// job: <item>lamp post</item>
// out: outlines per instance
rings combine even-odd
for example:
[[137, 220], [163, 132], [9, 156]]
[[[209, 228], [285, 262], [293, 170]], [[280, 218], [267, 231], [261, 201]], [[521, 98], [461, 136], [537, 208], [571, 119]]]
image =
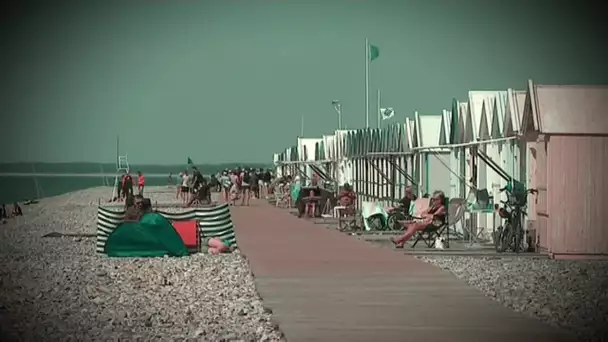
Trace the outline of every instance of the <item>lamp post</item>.
[[336, 111], [338, 118], [338, 129], [341, 130], [342, 128], [342, 123], [341, 106], [341, 102], [338, 100], [333, 100], [332, 103], [333, 106], [335, 111]]

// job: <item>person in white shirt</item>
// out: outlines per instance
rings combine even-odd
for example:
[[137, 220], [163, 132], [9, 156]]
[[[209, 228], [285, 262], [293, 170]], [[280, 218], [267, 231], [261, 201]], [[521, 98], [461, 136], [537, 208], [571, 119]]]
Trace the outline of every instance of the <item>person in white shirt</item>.
[[185, 170], [181, 175], [180, 180], [181, 178], [180, 186], [180, 190], [181, 198], [184, 203], [186, 203], [187, 199], [187, 195], [189, 191], [188, 184], [188, 180], [189, 176], [187, 170]]

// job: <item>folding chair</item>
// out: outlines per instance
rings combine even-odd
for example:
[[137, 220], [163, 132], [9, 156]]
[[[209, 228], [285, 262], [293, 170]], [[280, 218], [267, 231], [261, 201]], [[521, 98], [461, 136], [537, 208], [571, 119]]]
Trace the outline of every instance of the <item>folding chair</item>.
[[338, 207], [337, 206], [336, 210], [338, 218], [338, 230], [343, 231], [353, 231], [361, 229], [362, 223], [360, 226], [360, 217], [357, 212], [354, 206], [344, 208]]
[[275, 197], [275, 203], [276, 207], [282, 207], [287, 208], [288, 204], [285, 191], [283, 186], [278, 186], [277, 188], [276, 186], [274, 193], [273, 193]]
[[427, 226], [424, 230], [417, 232], [416, 239], [413, 244], [412, 247], [413, 249], [420, 240], [424, 241], [428, 248], [434, 248], [436, 240], [441, 238], [442, 234], [448, 229], [450, 225], [449, 216], [449, 205], [450, 201], [446, 196], [444, 205], [445, 205], [448, 212], [446, 213], [444, 222], [438, 225], [436, 224], [431, 224]]

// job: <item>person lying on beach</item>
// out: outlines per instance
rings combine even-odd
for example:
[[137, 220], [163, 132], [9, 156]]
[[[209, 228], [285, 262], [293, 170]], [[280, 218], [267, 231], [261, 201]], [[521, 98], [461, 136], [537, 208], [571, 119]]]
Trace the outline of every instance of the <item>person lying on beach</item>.
[[208, 246], [207, 253], [212, 254], [217, 254], [228, 253], [232, 252], [231, 244], [228, 240], [224, 240], [216, 237], [209, 238], [203, 238], [201, 242], [202, 246]]

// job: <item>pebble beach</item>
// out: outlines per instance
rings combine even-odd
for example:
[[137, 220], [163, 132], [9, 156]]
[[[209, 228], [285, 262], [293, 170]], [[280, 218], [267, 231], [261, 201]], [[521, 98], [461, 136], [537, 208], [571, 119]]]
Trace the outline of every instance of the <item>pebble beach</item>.
[[575, 333], [581, 341], [608, 341], [608, 261], [603, 260], [587, 261], [563, 261], [544, 258], [516, 257], [498, 258], [499, 257], [427, 256], [419, 258], [433, 264], [453, 274], [481, 291], [487, 296], [518, 312], [534, 317], [554, 326], [562, 327]]
[[[283, 337], [271, 320], [270, 312], [265, 310], [255, 288], [254, 282], [246, 260], [238, 253], [217, 256], [202, 254], [181, 258], [110, 258], [95, 253], [96, 212], [99, 201], [106, 201], [110, 196], [112, 189], [100, 187], [43, 199], [39, 203], [23, 207], [24, 215], [0, 226], [0, 335], [3, 341], [106, 341], [110, 340], [139, 341], [283, 341]], [[146, 196], [160, 203], [175, 202], [173, 188], [155, 187], [147, 190]], [[42, 237], [53, 232], [76, 235], [67, 237]]]
[[[285, 341], [259, 297], [246, 259], [237, 252], [219, 256], [200, 254], [182, 258], [110, 258], [95, 253], [96, 212], [98, 204], [110, 198], [111, 189], [100, 187], [43, 199], [38, 204], [23, 206], [24, 215], [0, 226], [0, 335], [3, 341], [106, 341], [110, 340], [143, 341]], [[509, 308], [576, 333], [581, 341], [606, 341], [608, 321], [608, 261], [558, 261], [541, 258], [510, 257], [425, 256], [420, 258], [456, 276]], [[159, 204], [176, 203], [173, 188], [151, 186], [146, 195]], [[65, 237], [42, 237], [50, 233], [73, 234]], [[184, 210], [163, 208], [164, 211]]]

